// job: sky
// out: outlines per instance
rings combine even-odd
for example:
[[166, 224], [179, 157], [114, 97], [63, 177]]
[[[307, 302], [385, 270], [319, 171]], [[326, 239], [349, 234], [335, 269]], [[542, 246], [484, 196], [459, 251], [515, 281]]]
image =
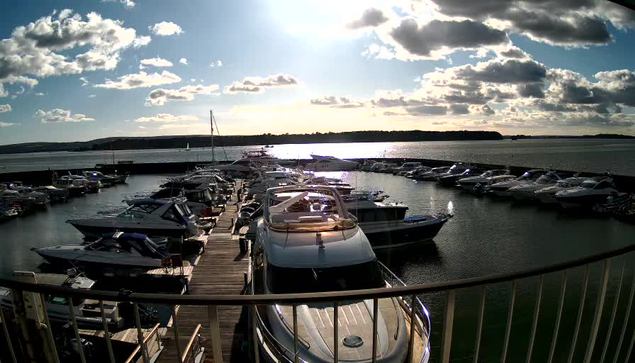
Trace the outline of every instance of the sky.
[[635, 134], [635, 11], [601, 0], [488, 0], [469, 2], [461, 0], [253, 0], [215, 1], [207, 0], [4, 0], [0, 17], [0, 144], [31, 142], [82, 141], [106, 137], [209, 134], [209, 111], [213, 109], [221, 135], [303, 133], [363, 130], [496, 130], [503, 134], [570, 135], [605, 133]]

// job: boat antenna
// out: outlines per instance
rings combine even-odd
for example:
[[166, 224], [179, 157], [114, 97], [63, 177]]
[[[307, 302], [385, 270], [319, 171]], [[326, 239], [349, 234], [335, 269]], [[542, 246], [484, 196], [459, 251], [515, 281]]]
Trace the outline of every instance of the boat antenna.
[[211, 135], [211, 139], [212, 159], [212, 167], [215, 163], [214, 142], [214, 119], [213, 110], [210, 110], [210, 119]]
[[[216, 120], [214, 116], [213, 118], [213, 122], [215, 126], [217, 135], [220, 137], [221, 136], [219, 128]], [[226, 162], [227, 161], [229, 160], [227, 154], [224, 144], [221, 144], [221, 146], [223, 150]]]

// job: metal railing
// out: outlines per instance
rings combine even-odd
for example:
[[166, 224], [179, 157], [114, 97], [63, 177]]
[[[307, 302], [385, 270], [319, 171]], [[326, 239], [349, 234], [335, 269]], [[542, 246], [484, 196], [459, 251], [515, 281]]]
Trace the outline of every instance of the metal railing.
[[[412, 306], [419, 296], [440, 293], [445, 294], [445, 309], [443, 315], [441, 332], [434, 343], [440, 347], [440, 355], [432, 354], [433, 359], [442, 362], [450, 362], [453, 344], [457, 293], [470, 288], [479, 288], [478, 318], [472, 357], [472, 362], [478, 362], [480, 358], [486, 307], [486, 294], [496, 284], [510, 284], [509, 303], [501, 347], [500, 362], [510, 361], [510, 340], [513, 334], [519, 282], [524, 279], [538, 278], [534, 301], [531, 327], [523, 349], [525, 362], [531, 362], [536, 346], [536, 338], [545, 335], [538, 332], [538, 319], [545, 309], [541, 309], [541, 302], [545, 295], [545, 278], [548, 274], [557, 273], [561, 275], [554, 329], [546, 334], [551, 337], [547, 362], [555, 361], [556, 352], [569, 351], [567, 362], [573, 362], [582, 355], [575, 352], [584, 351], [581, 362], [608, 362], [609, 352], [613, 353], [613, 362], [629, 362], [635, 341], [634, 326], [629, 324], [635, 291], [635, 270], [627, 268], [627, 260], [635, 250], [635, 245], [621, 248], [570, 261], [513, 273], [428, 284], [363, 290], [297, 294], [262, 295], [179, 295], [137, 293], [125, 294], [109, 291], [88, 291], [76, 290], [50, 285], [36, 284], [8, 279], [0, 279], [0, 286], [7, 287], [20, 294], [31, 293], [97, 299], [101, 305], [104, 301], [133, 302], [137, 330], [141, 331], [137, 304], [150, 303], [157, 305], [192, 305], [208, 307], [209, 340], [211, 344], [215, 362], [223, 362], [220, 328], [217, 306], [250, 306], [280, 304], [296, 307], [308, 303], [329, 303], [336, 306], [345, 301], [370, 299], [374, 301], [373, 310], [377, 309], [377, 300], [384, 298], [401, 298], [405, 305]], [[566, 327], [574, 330], [567, 347], [562, 346], [568, 337], [563, 337], [564, 310], [566, 294], [571, 284], [570, 270], [583, 267], [584, 273], [581, 284], [581, 292], [574, 324]], [[20, 338], [11, 334], [7, 326], [11, 321], [3, 311], [2, 318], [5, 342], [9, 347], [11, 360], [18, 363], [17, 356], [29, 357], [28, 345], [15, 343]], [[614, 260], [621, 255], [624, 262], [614, 272], [619, 276], [612, 306], [608, 307], [608, 314], [603, 313]], [[601, 263], [601, 275], [596, 289], [590, 284], [591, 264]], [[12, 326], [19, 331], [25, 318], [24, 307], [15, 306], [17, 327]], [[148, 361], [143, 334], [139, 332], [140, 349], [144, 363]], [[200, 324], [187, 347], [200, 344], [199, 336], [202, 329]], [[76, 319], [71, 306], [69, 315], [75, 334], [79, 337]], [[585, 300], [594, 293], [596, 298], [591, 315]], [[253, 359], [258, 363], [260, 356], [258, 344], [252, 344]], [[581, 329], [584, 314], [591, 316], [589, 329]], [[190, 361], [186, 350], [176, 358], [180, 363]], [[294, 323], [294, 345], [297, 353], [298, 329]], [[109, 362], [116, 362], [109, 341]], [[375, 334], [373, 341], [373, 352], [376, 352], [377, 339]], [[624, 310], [623, 318], [617, 320], [618, 310]], [[256, 328], [256, 324], [252, 324], [253, 334], [262, 334]], [[630, 283], [626, 277], [627, 269], [632, 275]], [[80, 348], [80, 361], [86, 361]], [[336, 348], [333, 360], [338, 361]], [[178, 331], [178, 320], [174, 320], [175, 327]], [[338, 324], [333, 324], [336, 335]], [[60, 361], [54, 349], [55, 360]], [[296, 355], [293, 360], [299, 361], [300, 356]], [[102, 320], [106, 320], [102, 308]], [[372, 362], [378, 356], [373, 353]], [[411, 340], [414, 333], [412, 328], [410, 334]], [[206, 322], [202, 315], [200, 323]], [[626, 293], [629, 297], [624, 305]], [[627, 291], [622, 285], [630, 286]]]

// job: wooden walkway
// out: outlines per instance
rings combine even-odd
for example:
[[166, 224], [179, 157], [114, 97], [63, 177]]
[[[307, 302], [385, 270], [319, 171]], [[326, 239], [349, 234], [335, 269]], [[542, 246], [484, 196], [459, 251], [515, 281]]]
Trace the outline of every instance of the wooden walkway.
[[[210, 234], [204, 252], [194, 267], [192, 277], [189, 285], [191, 294], [201, 294], [205, 295], [228, 294], [235, 295], [242, 294], [244, 289], [244, 274], [247, 270], [248, 264], [248, 256], [240, 254], [238, 235], [232, 235], [232, 219], [236, 220], [237, 215], [236, 204], [236, 194], [234, 194], [225, 211], [219, 218], [216, 226]], [[245, 362], [248, 358], [242, 346], [244, 341], [247, 327], [247, 310], [240, 307], [218, 307], [218, 315], [220, 327], [224, 362]], [[213, 362], [213, 357], [208, 315], [206, 306], [179, 306], [177, 314], [177, 319], [181, 350], [185, 348], [197, 324], [202, 324], [201, 335], [205, 340], [205, 362]], [[178, 362], [173, 326], [167, 332], [163, 340], [165, 349], [159, 358], [158, 362]]]

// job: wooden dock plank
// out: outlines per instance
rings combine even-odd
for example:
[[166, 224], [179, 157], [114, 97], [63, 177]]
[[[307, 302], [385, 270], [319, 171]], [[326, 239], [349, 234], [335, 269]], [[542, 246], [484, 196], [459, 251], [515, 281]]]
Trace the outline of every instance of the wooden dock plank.
[[[233, 223], [237, 216], [236, 202], [229, 202], [226, 209], [217, 219], [217, 224], [208, 237], [205, 252], [201, 255], [193, 269], [189, 284], [190, 294], [228, 294], [235, 295], [242, 294], [244, 289], [244, 274], [247, 270], [248, 264], [248, 257], [240, 254], [238, 237], [232, 234]], [[223, 362], [243, 362], [247, 360], [246, 353], [242, 353], [242, 346], [245, 339], [246, 327], [246, 312], [240, 307], [232, 307], [218, 306], [218, 313], [222, 342]], [[205, 338], [206, 362], [211, 362], [213, 357], [207, 308], [203, 306], [180, 306], [177, 314], [177, 318], [181, 348], [185, 347], [197, 324], [202, 324], [201, 335]], [[167, 330], [163, 340], [165, 349], [159, 358], [158, 362], [178, 362], [173, 326]], [[231, 198], [236, 201], [236, 194]]]

